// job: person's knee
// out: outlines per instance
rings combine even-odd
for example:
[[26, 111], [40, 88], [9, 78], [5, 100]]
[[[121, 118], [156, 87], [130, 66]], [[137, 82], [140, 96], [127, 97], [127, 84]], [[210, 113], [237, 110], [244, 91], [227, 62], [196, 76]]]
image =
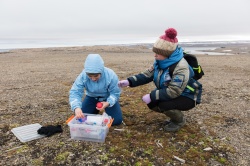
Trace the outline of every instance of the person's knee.
[[111, 108], [106, 109], [106, 113], [114, 119], [113, 124], [112, 122], [112, 126], [116, 125], [120, 125], [121, 124], [123, 120], [122, 113], [119, 103], [117, 103]]
[[122, 123], [123, 119], [122, 117], [118, 117], [120, 118], [117, 117], [115, 118], [114, 119], [112, 125], [112, 126], [119, 125]]
[[122, 115], [123, 114], [119, 113], [117, 114], [116, 114], [112, 116], [110, 116], [114, 119], [112, 125], [112, 126], [116, 125], [120, 125], [122, 123], [123, 119]]

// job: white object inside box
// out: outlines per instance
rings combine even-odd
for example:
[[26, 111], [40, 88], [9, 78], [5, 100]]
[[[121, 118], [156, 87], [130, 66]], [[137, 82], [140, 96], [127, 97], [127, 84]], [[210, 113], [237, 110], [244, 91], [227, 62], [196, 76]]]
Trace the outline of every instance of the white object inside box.
[[107, 115], [109, 114], [103, 113], [103, 115], [87, 114], [86, 113], [84, 118], [78, 119], [78, 123], [77, 121], [73, 123], [76, 124], [81, 124], [92, 125], [105, 126], [110, 123], [110, 121], [111, 117], [109, 116]]

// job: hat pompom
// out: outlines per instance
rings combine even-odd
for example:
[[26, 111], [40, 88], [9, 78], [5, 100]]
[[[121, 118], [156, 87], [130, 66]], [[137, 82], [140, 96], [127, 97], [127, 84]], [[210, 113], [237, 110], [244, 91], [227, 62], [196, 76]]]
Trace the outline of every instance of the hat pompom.
[[177, 35], [177, 31], [173, 28], [170, 28], [166, 30], [165, 33], [167, 37], [171, 39], [175, 39]]
[[169, 28], [165, 30], [165, 34], [159, 37], [159, 39], [154, 43], [153, 50], [156, 54], [162, 55], [167, 57], [171, 56], [171, 55], [176, 49], [178, 45], [178, 39], [176, 38], [177, 34], [177, 31], [173, 28]]

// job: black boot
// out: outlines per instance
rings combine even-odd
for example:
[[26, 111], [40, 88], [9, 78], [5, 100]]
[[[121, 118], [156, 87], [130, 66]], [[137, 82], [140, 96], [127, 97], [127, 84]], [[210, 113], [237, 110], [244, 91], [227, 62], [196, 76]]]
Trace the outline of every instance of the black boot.
[[185, 121], [184, 116], [182, 112], [178, 110], [167, 110], [169, 111], [164, 111], [163, 113], [170, 118], [169, 124], [168, 122], [164, 127], [164, 130], [168, 132], [174, 132], [178, 131], [181, 127], [185, 125]]

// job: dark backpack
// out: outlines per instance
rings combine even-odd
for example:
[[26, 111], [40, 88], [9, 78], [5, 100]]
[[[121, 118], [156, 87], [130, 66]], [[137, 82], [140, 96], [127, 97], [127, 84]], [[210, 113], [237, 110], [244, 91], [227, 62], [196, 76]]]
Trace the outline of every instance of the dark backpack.
[[[193, 77], [195, 80], [199, 80], [204, 74], [204, 73], [201, 67], [198, 63], [198, 61], [195, 55], [189, 54], [184, 52], [184, 57], [185, 59], [192, 68], [194, 72], [194, 77]], [[176, 66], [179, 62], [178, 62], [174, 64], [169, 67], [169, 73], [172, 78], [173, 72]]]

